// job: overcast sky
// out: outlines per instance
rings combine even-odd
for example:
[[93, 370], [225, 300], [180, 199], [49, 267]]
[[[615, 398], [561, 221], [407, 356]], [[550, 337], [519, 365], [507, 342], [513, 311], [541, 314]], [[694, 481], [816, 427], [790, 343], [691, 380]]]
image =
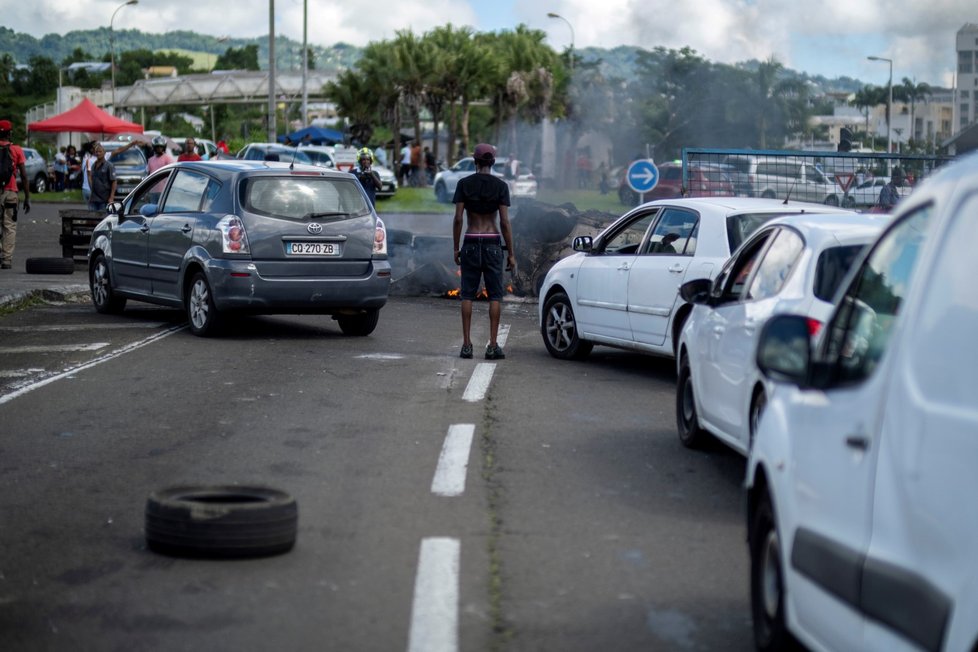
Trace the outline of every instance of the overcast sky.
[[[896, 83], [906, 77], [934, 85], [951, 86], [956, 62], [955, 34], [966, 22], [978, 23], [978, 4], [973, 0], [930, 0], [923, 2], [888, 0], [590, 0], [308, 0], [308, 41], [325, 47], [339, 41], [360, 45], [393, 37], [396, 30], [410, 29], [419, 34], [441, 24], [468, 25], [480, 31], [511, 29], [521, 22], [547, 33], [549, 43], [558, 50], [570, 46], [572, 31], [574, 47], [634, 45], [646, 48], [690, 46], [712, 61], [733, 62], [774, 57], [789, 68], [831, 78], [845, 75], [878, 85], [885, 85], [890, 71], [887, 63], [866, 61], [868, 54], [892, 59]], [[219, 36], [253, 37], [268, 34], [269, 0], [142, 0], [117, 12], [113, 25], [116, 29], [135, 28], [156, 34], [178, 29]], [[32, 0], [23, 2], [5, 2], [4, 26], [36, 36], [106, 26], [122, 0]], [[275, 0], [275, 32], [302, 42], [303, 0]], [[546, 17], [548, 12], [557, 13], [566, 20]]]

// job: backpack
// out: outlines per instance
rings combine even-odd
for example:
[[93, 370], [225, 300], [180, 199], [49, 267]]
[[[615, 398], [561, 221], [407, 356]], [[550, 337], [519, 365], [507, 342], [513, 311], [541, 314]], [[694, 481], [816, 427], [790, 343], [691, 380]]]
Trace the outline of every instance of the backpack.
[[14, 173], [14, 168], [12, 155], [10, 151], [10, 144], [0, 146], [0, 191], [4, 190]]

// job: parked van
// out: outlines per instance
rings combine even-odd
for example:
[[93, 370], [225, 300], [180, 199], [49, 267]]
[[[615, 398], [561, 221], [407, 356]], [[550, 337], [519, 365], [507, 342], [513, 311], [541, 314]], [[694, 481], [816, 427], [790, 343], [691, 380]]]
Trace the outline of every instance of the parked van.
[[811, 650], [903, 652], [978, 650], [978, 451], [978, 296], [974, 288], [978, 265], [973, 246], [978, 237], [978, 153], [944, 166], [902, 201], [890, 225], [864, 255], [835, 298], [837, 306], [814, 345], [810, 320], [801, 315], [774, 316], [762, 329], [756, 357], [759, 370], [776, 383], [761, 419], [747, 468], [748, 509], [747, 513], [752, 609], [757, 650], [779, 650], [795, 637]]
[[728, 174], [733, 182], [735, 191], [738, 196], [752, 196], [768, 198], [790, 199], [839, 206], [844, 194], [840, 186], [815, 163], [802, 159], [773, 156], [736, 154], [727, 156], [721, 161], [725, 165], [730, 166], [731, 170]]

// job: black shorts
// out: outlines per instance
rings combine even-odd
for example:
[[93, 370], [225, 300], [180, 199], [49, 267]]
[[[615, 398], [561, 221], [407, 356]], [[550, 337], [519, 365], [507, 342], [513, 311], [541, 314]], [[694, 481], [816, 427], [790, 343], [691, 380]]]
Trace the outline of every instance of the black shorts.
[[462, 300], [474, 300], [479, 289], [480, 281], [484, 279], [486, 292], [490, 301], [498, 301], [503, 299], [503, 280], [504, 254], [500, 236], [492, 235], [488, 237], [466, 235], [462, 243], [460, 256], [461, 274], [461, 282], [460, 295]]

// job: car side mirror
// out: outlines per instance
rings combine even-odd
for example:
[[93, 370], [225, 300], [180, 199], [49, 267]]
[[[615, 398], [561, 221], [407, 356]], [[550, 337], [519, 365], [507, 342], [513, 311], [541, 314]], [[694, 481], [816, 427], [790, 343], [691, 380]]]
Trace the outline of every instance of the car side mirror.
[[573, 242], [573, 250], [579, 252], [584, 252], [586, 253], [591, 251], [593, 246], [593, 241], [591, 236], [585, 236], [576, 236]]
[[756, 355], [756, 363], [761, 373], [771, 380], [791, 383], [801, 387], [807, 387], [812, 358], [812, 344], [809, 318], [797, 315], [778, 315], [769, 319], [765, 324], [760, 335]]
[[145, 217], [153, 217], [158, 211], [158, 204], [152, 203], [142, 205], [139, 209], [139, 214]]
[[704, 305], [708, 303], [710, 299], [713, 283], [710, 279], [700, 278], [683, 283], [680, 288], [680, 295], [687, 303]]
[[107, 210], [108, 214], [117, 216], [123, 214], [123, 202], [112, 202], [107, 206]]

